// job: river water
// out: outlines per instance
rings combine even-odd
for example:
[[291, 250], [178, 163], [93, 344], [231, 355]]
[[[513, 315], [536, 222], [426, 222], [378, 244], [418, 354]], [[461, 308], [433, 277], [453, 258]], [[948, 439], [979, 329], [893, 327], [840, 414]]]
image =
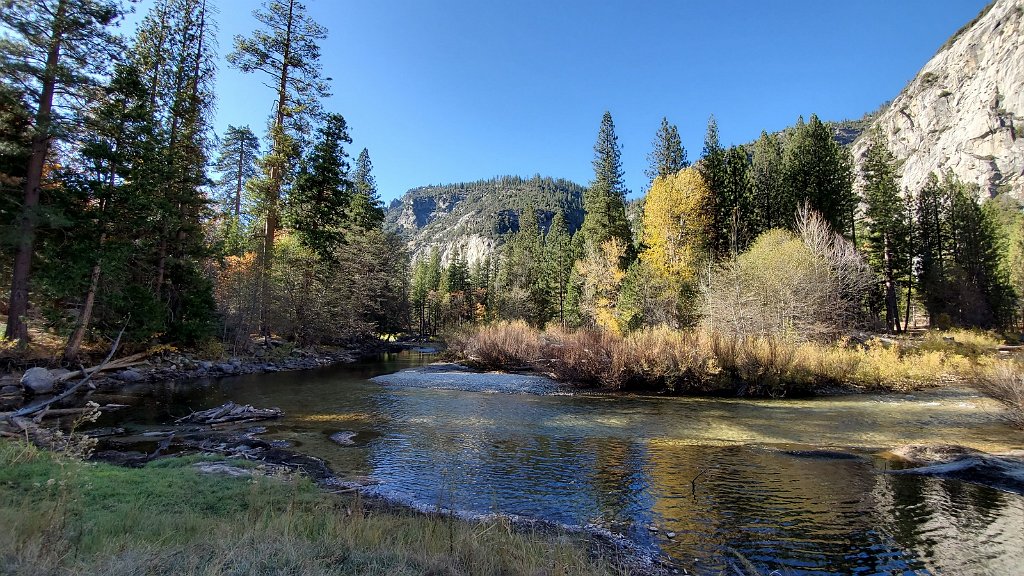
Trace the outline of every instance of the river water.
[[[370, 378], [431, 362], [430, 356], [405, 353], [359, 364], [311, 371], [244, 376], [182, 384], [136, 387], [101, 400], [135, 404], [137, 409], [105, 416], [98, 425], [119, 425], [137, 433], [165, 425], [176, 417], [231, 401], [285, 410], [285, 418], [267, 423], [263, 438], [287, 441], [295, 450], [323, 458], [340, 477], [370, 485], [369, 492], [422, 508], [447, 508], [469, 513], [504, 513], [611, 531], [693, 573], [718, 573], [740, 554], [767, 574], [775, 569], [787, 574], [1024, 574], [1024, 497], [958, 481], [887, 473], [896, 464], [879, 455], [884, 449], [906, 443], [956, 443], [990, 451], [1024, 449], [1024, 434], [1002, 423], [997, 405], [966, 390], [890, 396], [858, 395], [816, 399], [767, 401], [551, 394], [551, 384], [520, 377], [451, 375], [430, 370], [374, 380]], [[328, 437], [339, 430], [355, 432], [352, 446], [339, 446]]]

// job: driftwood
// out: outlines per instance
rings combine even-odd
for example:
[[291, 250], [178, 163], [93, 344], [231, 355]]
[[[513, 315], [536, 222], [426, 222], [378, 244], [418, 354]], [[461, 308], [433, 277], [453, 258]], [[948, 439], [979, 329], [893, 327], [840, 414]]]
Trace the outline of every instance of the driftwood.
[[238, 405], [231, 401], [220, 406], [193, 413], [176, 420], [177, 423], [194, 423], [207, 425], [232, 424], [251, 422], [268, 419], [279, 418], [284, 414], [279, 408], [256, 408], [250, 405]]
[[[15, 418], [34, 414], [49, 407], [52, 404], [59, 402], [72, 395], [78, 390], [90, 381], [93, 375], [105, 369], [109, 364], [119, 345], [127, 324], [121, 330], [114, 341], [108, 354], [104, 360], [97, 366], [91, 369], [82, 369], [80, 373], [85, 374], [83, 379], [69, 388], [63, 393], [51, 399], [24, 407], [8, 415], [8, 418]], [[76, 375], [73, 371], [70, 375]]]
[[112, 361], [107, 361], [96, 366], [82, 369], [64, 374], [55, 379], [55, 383], [62, 383], [78, 377], [90, 376], [96, 373], [106, 371], [122, 369], [146, 363], [145, 358], [149, 356], [151, 352], [145, 351], [143, 352], [120, 358]]

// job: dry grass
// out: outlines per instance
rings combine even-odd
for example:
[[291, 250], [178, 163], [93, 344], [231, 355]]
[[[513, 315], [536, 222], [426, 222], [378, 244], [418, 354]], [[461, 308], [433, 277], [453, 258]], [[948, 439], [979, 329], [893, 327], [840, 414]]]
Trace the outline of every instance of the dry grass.
[[17, 442], [0, 441], [0, 564], [0, 574], [49, 575], [103, 574], [108, 575], [163, 574], [171, 575], [262, 574], [345, 575], [363, 574], [510, 575], [580, 575], [621, 573], [609, 562], [591, 557], [586, 539], [579, 535], [522, 531], [503, 521], [475, 523], [365, 505], [357, 498], [346, 499], [326, 494], [304, 479], [257, 478], [253, 479], [204, 476], [193, 469], [191, 459], [164, 459], [139, 470], [80, 462]]
[[979, 369], [975, 381], [975, 385], [978, 390], [1003, 404], [1008, 410], [1008, 417], [1017, 427], [1024, 428], [1024, 363], [1005, 360], [992, 363]]
[[999, 344], [991, 337], [977, 336], [972, 342], [965, 333], [957, 333], [953, 340], [942, 338], [917, 346], [876, 339], [860, 346], [846, 341], [824, 344], [767, 337], [730, 337], [704, 330], [679, 331], [663, 327], [647, 328], [622, 336], [600, 331], [536, 330], [521, 322], [501, 322], [463, 331], [451, 339], [449, 349], [460, 359], [478, 368], [491, 369], [530, 367], [563, 381], [615, 390], [660, 390], [692, 394], [736, 394], [750, 396], [779, 396], [809, 393], [827, 386], [848, 385], [885, 389], [915, 387], [970, 376], [977, 361]]

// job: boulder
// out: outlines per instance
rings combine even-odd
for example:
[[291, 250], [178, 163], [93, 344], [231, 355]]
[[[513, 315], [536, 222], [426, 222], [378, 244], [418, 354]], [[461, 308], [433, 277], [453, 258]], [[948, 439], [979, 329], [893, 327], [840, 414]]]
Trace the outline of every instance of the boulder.
[[53, 392], [56, 378], [48, 369], [40, 367], [33, 367], [26, 371], [22, 377], [20, 382], [23, 388], [35, 394], [47, 394]]
[[23, 390], [21, 387], [12, 385], [6, 385], [0, 388], [0, 394], [5, 396], [10, 395], [20, 395]]
[[233, 374], [237, 372], [238, 368], [235, 364], [231, 363], [220, 363], [215, 366], [216, 369], [225, 374]]
[[143, 374], [136, 370], [129, 368], [119, 372], [113, 377], [122, 382], [129, 383], [139, 382], [144, 379]]

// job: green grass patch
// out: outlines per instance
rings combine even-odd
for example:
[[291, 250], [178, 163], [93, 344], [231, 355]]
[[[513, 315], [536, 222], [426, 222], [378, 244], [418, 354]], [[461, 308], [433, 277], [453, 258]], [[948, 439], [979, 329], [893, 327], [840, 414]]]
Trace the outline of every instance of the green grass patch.
[[324, 493], [306, 478], [231, 477], [200, 474], [193, 466], [201, 457], [163, 459], [138, 470], [85, 462], [40, 450], [20, 442], [0, 440], [0, 573], [13, 575], [134, 574], [300, 574], [307, 575], [388, 574], [619, 574], [611, 562], [593, 557], [584, 536], [516, 531], [507, 522], [473, 523], [365, 505], [357, 498], [343, 498]]

